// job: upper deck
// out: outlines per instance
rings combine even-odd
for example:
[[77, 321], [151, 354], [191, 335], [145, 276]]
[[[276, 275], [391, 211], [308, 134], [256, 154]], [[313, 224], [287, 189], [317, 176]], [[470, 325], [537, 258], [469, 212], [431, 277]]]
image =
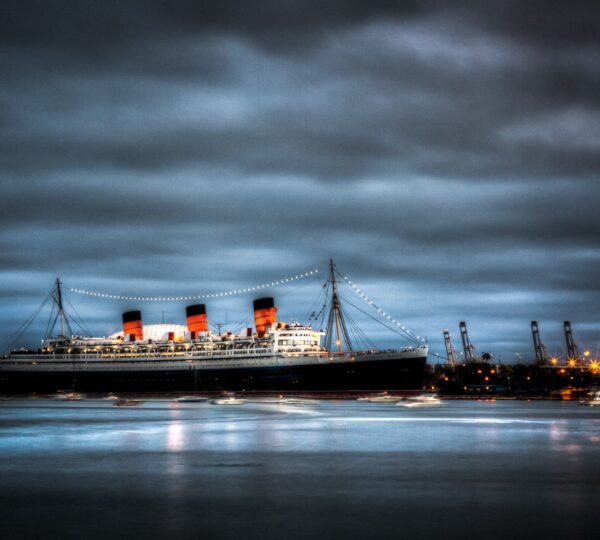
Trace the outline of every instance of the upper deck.
[[10, 358], [20, 358], [24, 356], [41, 358], [49, 357], [106, 358], [130, 358], [191, 357], [202, 358], [209, 357], [248, 356], [280, 354], [301, 354], [320, 355], [328, 353], [320, 344], [324, 332], [315, 330], [312, 327], [298, 324], [273, 323], [262, 338], [252, 335], [237, 335], [229, 332], [221, 335], [210, 333], [203, 334], [193, 340], [187, 332], [182, 336], [175, 337], [168, 332], [158, 340], [151, 339], [128, 341], [119, 335], [107, 337], [86, 337], [74, 336], [70, 338], [52, 338], [45, 341], [39, 350], [21, 350], [12, 352]]

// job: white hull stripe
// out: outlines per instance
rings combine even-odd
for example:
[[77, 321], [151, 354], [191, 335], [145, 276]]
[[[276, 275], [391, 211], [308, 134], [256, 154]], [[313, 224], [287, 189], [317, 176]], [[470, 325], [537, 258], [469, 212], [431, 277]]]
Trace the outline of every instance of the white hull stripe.
[[265, 355], [252, 357], [217, 359], [204, 359], [200, 360], [196, 357], [186, 356], [151, 358], [153, 357], [143, 357], [115, 359], [95, 357], [90, 355], [69, 357], [29, 355], [17, 356], [0, 361], [0, 371], [45, 372], [70, 372], [75, 371], [98, 372], [142, 371], [201, 370], [259, 368], [314, 365], [321, 365], [360, 362], [406, 360], [427, 357], [427, 348], [419, 348], [411, 351], [346, 354], [342, 356], [312, 355], [301, 356]]

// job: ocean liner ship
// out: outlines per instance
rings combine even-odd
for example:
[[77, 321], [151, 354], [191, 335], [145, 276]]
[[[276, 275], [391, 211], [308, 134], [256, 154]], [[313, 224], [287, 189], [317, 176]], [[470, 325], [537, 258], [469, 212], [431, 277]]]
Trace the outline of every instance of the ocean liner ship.
[[58, 278], [51, 296], [57, 307], [55, 322], [60, 321], [60, 336], [46, 338], [38, 350], [18, 349], [0, 359], [0, 393], [51, 392], [63, 389], [104, 392], [111, 391], [149, 392], [156, 391], [326, 391], [331, 392], [401, 390], [417, 390], [422, 388], [428, 347], [424, 344], [393, 350], [354, 350], [349, 335], [336, 281], [334, 265], [331, 261], [326, 295], [330, 300], [327, 309], [327, 326], [324, 331], [296, 322], [286, 323], [277, 320], [277, 308], [272, 297], [259, 298], [253, 301], [255, 329], [248, 328], [242, 333], [212, 333], [209, 328], [207, 311], [205, 304], [193, 304], [186, 308], [186, 327], [150, 325], [143, 325], [141, 311], [130, 311], [123, 314], [123, 331], [111, 336], [98, 338], [71, 335], [71, 326], [65, 313], [61, 284]]

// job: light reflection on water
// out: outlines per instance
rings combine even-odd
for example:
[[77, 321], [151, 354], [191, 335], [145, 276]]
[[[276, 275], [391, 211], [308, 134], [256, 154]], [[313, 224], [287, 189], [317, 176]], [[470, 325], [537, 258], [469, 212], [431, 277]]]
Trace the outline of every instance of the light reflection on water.
[[184, 426], [181, 422], [171, 420], [168, 425], [167, 432], [167, 447], [169, 451], [181, 451], [184, 447]]
[[128, 536], [150, 538], [180, 537], [241, 538], [366, 538], [376, 531], [379, 538], [398, 538], [399, 532], [411, 538], [466, 538], [477, 534], [489, 539], [508, 537], [507, 525], [516, 527], [523, 537], [586, 538], [597, 529], [596, 515], [584, 510], [599, 493], [600, 479], [596, 464], [600, 442], [600, 411], [568, 403], [540, 402], [447, 402], [438, 407], [408, 410], [394, 405], [347, 401], [317, 401], [304, 405], [249, 402], [241, 406], [214, 406], [208, 403], [175, 403], [165, 400], [148, 401], [139, 407], [119, 408], [106, 401], [58, 402], [47, 400], [16, 400], [0, 403], [0, 501], [7, 521], [19, 523], [21, 539], [37, 536], [36, 522], [44, 522], [46, 537], [110, 538], [114, 521], [131, 528]]
[[374, 404], [350, 401], [336, 402], [319, 401], [306, 405], [247, 403], [240, 406], [216, 406], [206, 403], [180, 405], [166, 401], [152, 401], [135, 408], [114, 408], [109, 402], [93, 401], [66, 403], [38, 400], [34, 402], [16, 400], [0, 406], [0, 452], [44, 448], [46, 452], [59, 451], [110, 449], [143, 451], [298, 452], [348, 451], [365, 452], [448, 450], [459, 451], [483, 444], [478, 450], [496, 450], [510, 445], [511, 452], [531, 451], [539, 447], [547, 451], [574, 452], [597, 443], [600, 430], [600, 413], [571, 404], [555, 403], [539, 403], [524, 405], [519, 402], [478, 403], [474, 402], [447, 402], [440, 407], [408, 411], [390, 404]]

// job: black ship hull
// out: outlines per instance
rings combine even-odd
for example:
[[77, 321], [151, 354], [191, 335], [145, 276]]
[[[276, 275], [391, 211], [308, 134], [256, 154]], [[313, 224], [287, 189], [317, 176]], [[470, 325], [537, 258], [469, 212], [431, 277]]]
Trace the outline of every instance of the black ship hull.
[[66, 389], [89, 392], [118, 392], [213, 391], [325, 391], [338, 392], [398, 390], [420, 390], [424, 383], [426, 357], [373, 360], [361, 362], [341, 362], [300, 365], [235, 368], [154, 370], [87, 371], [74, 368], [70, 371], [0, 370], [0, 393], [54, 392]]

